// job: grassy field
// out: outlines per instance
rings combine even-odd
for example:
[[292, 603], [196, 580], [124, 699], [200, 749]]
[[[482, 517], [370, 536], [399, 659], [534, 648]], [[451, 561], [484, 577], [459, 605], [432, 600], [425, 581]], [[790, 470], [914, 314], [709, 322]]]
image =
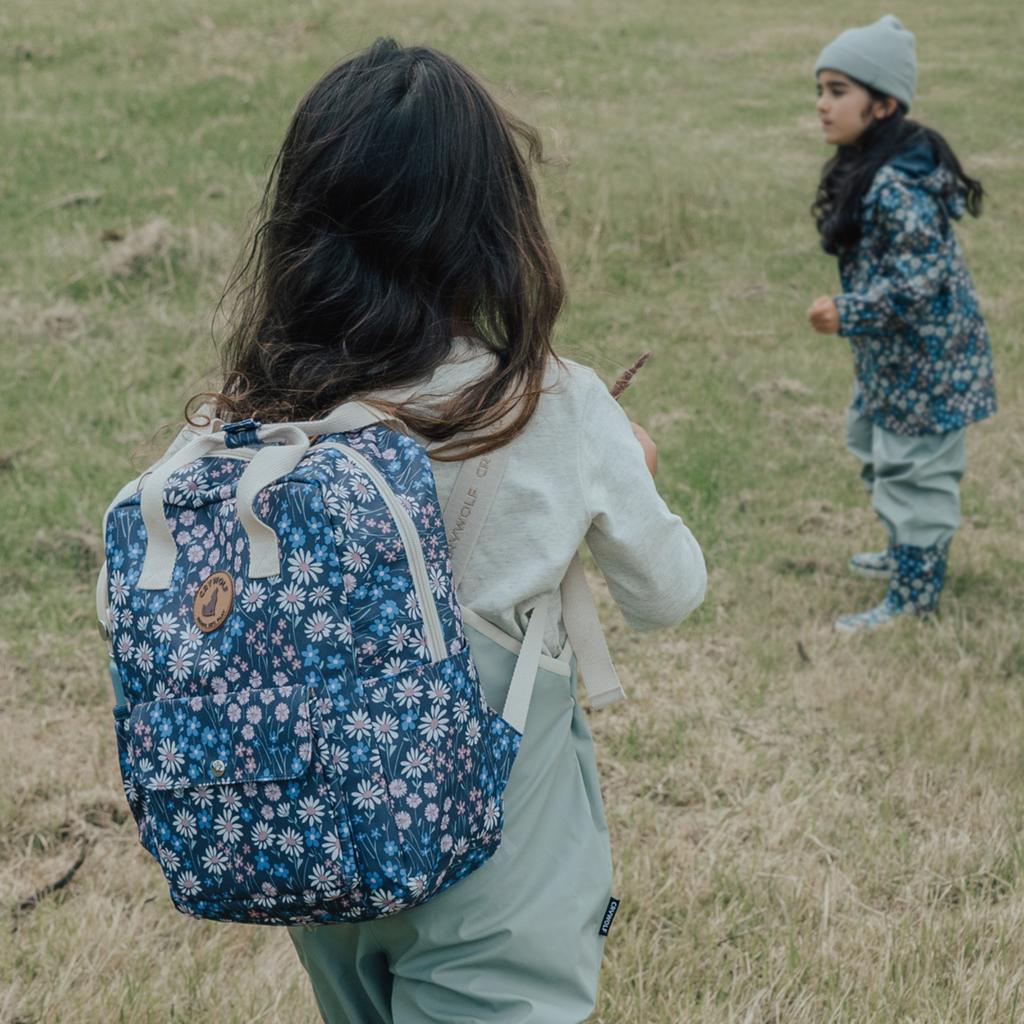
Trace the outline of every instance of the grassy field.
[[[660, 444], [662, 492], [703, 542], [712, 578], [706, 605], [678, 630], [631, 636], [605, 598], [603, 615], [632, 702], [593, 716], [623, 904], [608, 943], [595, 1022], [1010, 1022], [1024, 1019], [1024, 872], [1022, 538], [1024, 331], [1024, 117], [1017, 97], [1024, 13], [1006, 0], [959, 4], [904, 0], [896, 12], [917, 35], [921, 74], [915, 116], [941, 129], [991, 194], [983, 218], [959, 230], [992, 332], [1002, 412], [970, 432], [964, 511], [940, 619], [846, 640], [830, 631], [835, 616], [876, 603], [881, 587], [846, 575], [847, 555], [882, 541], [841, 439], [852, 369], [846, 342], [813, 336], [803, 319], [812, 298], [836, 290], [835, 266], [819, 250], [807, 210], [825, 151], [815, 128], [811, 71], [818, 50], [841, 29], [887, 12], [871, 3], [517, 0], [501, 5], [454, 0], [179, 0], [6, 0], [0, 10], [0, 227], [0, 1023], [314, 1022], [316, 1007], [286, 936], [278, 931], [194, 923], [173, 912], [157, 867], [139, 845], [119, 788], [103, 656], [91, 612], [102, 508], [132, 470], [132, 457], [216, 371], [210, 318], [293, 104], [322, 69], [380, 34], [440, 46], [479, 70], [504, 102], [540, 126], [552, 163], [541, 173], [545, 207], [570, 279], [572, 302], [560, 332], [561, 350], [612, 377], [647, 348], [655, 355], [624, 401]], [[85, 855], [69, 884], [45, 892]]]

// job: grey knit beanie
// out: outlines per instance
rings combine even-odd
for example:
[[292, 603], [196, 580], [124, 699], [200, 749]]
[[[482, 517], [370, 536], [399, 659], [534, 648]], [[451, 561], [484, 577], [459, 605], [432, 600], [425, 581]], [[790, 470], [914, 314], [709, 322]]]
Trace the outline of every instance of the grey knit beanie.
[[905, 29], [894, 15], [886, 15], [874, 24], [845, 31], [823, 50], [815, 66], [815, 76], [822, 68], [839, 72], [896, 99], [910, 109], [914, 97], [917, 73], [914, 35]]

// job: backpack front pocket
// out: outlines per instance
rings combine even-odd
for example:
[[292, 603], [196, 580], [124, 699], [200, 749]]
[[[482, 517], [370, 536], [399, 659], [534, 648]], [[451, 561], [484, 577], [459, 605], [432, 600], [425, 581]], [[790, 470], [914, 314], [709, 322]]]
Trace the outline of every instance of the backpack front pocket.
[[131, 778], [140, 795], [140, 839], [162, 866], [178, 909], [196, 916], [226, 918], [263, 923], [296, 923], [304, 919], [303, 908], [327, 900], [342, 908], [351, 890], [354, 867], [346, 813], [318, 755], [318, 709], [309, 687], [296, 685], [140, 703], [133, 708], [126, 729]]

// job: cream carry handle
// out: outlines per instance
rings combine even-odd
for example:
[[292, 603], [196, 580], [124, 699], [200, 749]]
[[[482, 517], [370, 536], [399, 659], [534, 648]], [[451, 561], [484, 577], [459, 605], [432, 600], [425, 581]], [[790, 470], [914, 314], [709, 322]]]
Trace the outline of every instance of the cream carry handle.
[[280, 560], [277, 535], [273, 529], [261, 521], [253, 511], [253, 503], [260, 492], [294, 470], [308, 450], [311, 436], [353, 432], [381, 421], [381, 413], [362, 403], [350, 402], [338, 407], [322, 420], [267, 426], [257, 432], [260, 441], [290, 438], [290, 443], [262, 448], [254, 457], [238, 484], [236, 492], [239, 520], [247, 535], [250, 545], [250, 563], [247, 575], [254, 579], [274, 577], [280, 573]]
[[147, 545], [142, 572], [138, 584], [141, 590], [165, 590], [171, 585], [177, 548], [164, 514], [164, 489], [169, 478], [176, 470], [224, 446], [223, 434], [209, 434], [198, 437], [153, 471], [146, 480], [142, 488], [140, 501], [143, 519], [147, 533]]
[[[627, 698], [612, 663], [580, 559], [577, 552], [570, 563], [560, 586], [563, 622], [592, 706], [598, 709]], [[510, 445], [490, 453], [464, 462], [443, 512], [451, 556], [453, 585], [458, 586], [494, 501], [510, 456]], [[533, 612], [527, 632], [533, 629], [538, 619], [539, 604]], [[527, 647], [525, 638], [516, 671], [526, 660]], [[542, 649], [538, 643], [532, 671], [534, 676]], [[543, 612], [546, 619], [547, 603], [545, 598]]]
[[[268, 578], [281, 572], [276, 533], [257, 517], [252, 506], [259, 492], [294, 470], [308, 450], [311, 436], [355, 431], [380, 421], [383, 414], [364, 403], [348, 402], [338, 407], [322, 420], [268, 425], [253, 429], [259, 442], [278, 442], [258, 451], [240, 480], [237, 489], [238, 517], [250, 541], [250, 563], [248, 575], [252, 578]], [[138, 587], [147, 590], [165, 590], [171, 585], [177, 548], [164, 514], [164, 492], [167, 482], [173, 473], [199, 458], [225, 449], [229, 429], [201, 435], [154, 469], [142, 487], [141, 509], [148, 536], [146, 554]]]

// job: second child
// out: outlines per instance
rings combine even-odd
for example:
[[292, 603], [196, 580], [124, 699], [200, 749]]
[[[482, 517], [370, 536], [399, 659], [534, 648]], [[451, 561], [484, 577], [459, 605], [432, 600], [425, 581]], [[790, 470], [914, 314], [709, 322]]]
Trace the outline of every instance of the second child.
[[984, 192], [980, 183], [966, 174], [943, 136], [907, 118], [915, 94], [916, 74], [915, 38], [891, 14], [871, 25], [846, 31], [823, 50], [816, 64], [819, 114], [825, 141], [837, 149], [825, 166], [813, 210], [824, 250], [838, 258], [843, 294], [818, 298], [807, 313], [815, 331], [848, 337], [853, 351], [855, 384], [846, 432], [847, 448], [864, 463], [861, 475], [888, 536], [884, 551], [854, 554], [848, 565], [857, 574], [889, 581], [885, 599], [873, 609], [839, 618], [834, 627], [842, 633], [878, 627], [907, 612], [923, 616], [936, 609], [944, 581], [950, 543], [960, 521], [959, 482], [966, 468], [965, 427], [995, 413], [996, 403], [989, 339], [976, 294], [952, 225], [966, 212], [978, 216]]

